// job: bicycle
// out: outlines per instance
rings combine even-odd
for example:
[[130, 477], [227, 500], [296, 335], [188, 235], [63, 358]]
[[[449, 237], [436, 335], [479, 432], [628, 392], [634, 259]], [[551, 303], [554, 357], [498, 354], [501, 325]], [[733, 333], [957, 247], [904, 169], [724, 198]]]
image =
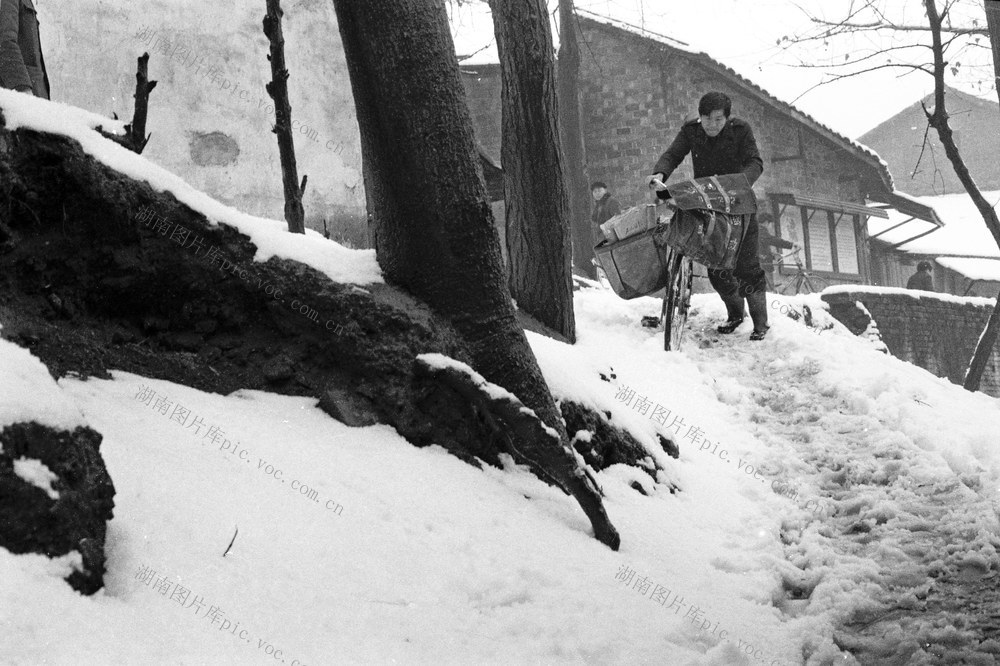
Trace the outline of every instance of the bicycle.
[[670, 250], [668, 254], [668, 262], [670, 278], [666, 288], [661, 316], [664, 321], [664, 351], [679, 351], [690, 306], [693, 278], [693, 261], [681, 253]]
[[[829, 281], [807, 270], [801, 261], [800, 254], [801, 248], [795, 248], [793, 251], [781, 256], [780, 261], [792, 256], [796, 267], [796, 272], [790, 276], [787, 280], [775, 285], [775, 292], [783, 295], [796, 295], [802, 293], [817, 293], [829, 286]], [[794, 292], [789, 294], [789, 287], [794, 287]]]
[[[689, 312], [693, 281], [693, 260], [672, 249], [667, 249], [668, 282], [666, 286], [659, 321], [664, 327], [664, 351], [680, 351], [686, 321]], [[663, 200], [657, 201], [657, 205], [663, 204]], [[663, 224], [657, 217], [657, 224]]]

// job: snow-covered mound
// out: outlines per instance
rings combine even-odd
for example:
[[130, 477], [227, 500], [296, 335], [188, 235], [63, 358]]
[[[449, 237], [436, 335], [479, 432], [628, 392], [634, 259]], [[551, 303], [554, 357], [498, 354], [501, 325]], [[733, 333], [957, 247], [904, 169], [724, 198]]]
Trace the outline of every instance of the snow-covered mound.
[[[997, 498], [1000, 488], [999, 403], [888, 356], [830, 319], [818, 297], [785, 301], [769, 296], [774, 330], [762, 344], [712, 332], [723, 310], [716, 296], [696, 296], [684, 352], [663, 353], [661, 334], [638, 326], [640, 316], [660, 310], [652, 298], [624, 302], [602, 288], [576, 292], [579, 342], [571, 348], [534, 335], [529, 338], [555, 394], [610, 413], [658, 455], [655, 434], [667, 435], [682, 448], [665, 484], [633, 486], [642, 473], [618, 465], [599, 473], [609, 515], [623, 537], [617, 554], [596, 542], [577, 503], [518, 467], [478, 470], [435, 448], [416, 449], [387, 427], [349, 428], [318, 410], [313, 401], [246, 390], [224, 397], [122, 372], [107, 380], [65, 379], [29, 398], [7, 389], [0, 396], [0, 415], [39, 413], [56, 422], [74, 422], [76, 410], [105, 437], [101, 450], [118, 492], [108, 535], [106, 588], [92, 597], [80, 597], [61, 581], [72, 561], [0, 552], [0, 656], [15, 664], [198, 663], [564, 663], [795, 664], [848, 663], [837, 644], [871, 653], [971, 655], [977, 621], [943, 606], [921, 617], [918, 601], [934, 599], [934, 576], [959, 572], [969, 581], [986, 580], [1000, 568]], [[9, 124], [65, 134], [110, 167], [168, 191], [215, 223], [227, 224], [252, 237], [260, 260], [276, 255], [305, 262], [339, 281], [365, 284], [382, 280], [372, 253], [352, 251], [314, 236], [288, 235], [282, 223], [244, 215], [207, 197], [175, 176], [95, 135], [92, 115], [2, 90], [0, 106]], [[24, 373], [24, 350], [0, 344], [0, 370]], [[782, 314], [804, 304], [812, 308], [812, 329]], [[40, 469], [23, 471], [44, 484]]]
[[[1000, 404], [882, 354], [838, 325], [817, 332], [776, 313], [768, 340], [751, 346], [744, 331], [720, 339], [710, 329], [723, 310], [714, 297], [697, 296], [684, 352], [663, 353], [661, 335], [638, 326], [639, 317], [659, 307], [652, 299], [622, 302], [606, 290], [577, 291], [579, 343], [572, 348], [531, 336], [542, 366], [557, 391], [575, 394], [618, 415], [628, 410], [650, 431], [671, 434], [681, 447], [680, 461], [671, 461], [680, 493], [659, 484], [648, 497], [629, 487], [635, 471], [612, 468], [599, 474], [609, 514], [622, 534], [622, 550], [614, 554], [588, 535], [589, 525], [573, 501], [519, 468], [475, 470], [437, 448], [415, 449], [387, 427], [347, 428], [318, 410], [311, 400], [244, 391], [225, 397], [120, 372], [111, 380], [60, 380], [62, 391], [105, 436], [102, 450], [118, 490], [116, 514], [109, 528], [107, 589], [91, 598], [79, 597], [59, 580], [66, 563], [0, 551], [0, 654], [14, 663], [424, 663], [613, 663], [740, 664], [850, 663], [832, 643], [833, 624], [863, 614], [883, 592], [929, 584], [928, 571], [960, 565], [972, 573], [997, 570], [999, 461], [995, 424]], [[613, 367], [617, 385], [594, 379], [594, 372]], [[910, 625], [909, 639], [935, 640], [923, 627]], [[812, 299], [813, 318], [828, 324], [819, 299]], [[8, 367], [10, 347], [4, 346], [0, 366]], [[958, 639], [952, 653], [973, 649]]]
[[156, 191], [169, 191], [180, 201], [206, 217], [210, 223], [227, 225], [248, 236], [258, 249], [254, 259], [263, 263], [273, 256], [297, 260], [325, 274], [332, 280], [344, 283], [364, 284], [382, 282], [381, 271], [376, 262], [374, 250], [351, 250], [308, 229], [305, 235], [288, 233], [286, 222], [251, 216], [225, 205], [191, 186], [181, 178], [144, 157], [133, 153], [93, 131], [94, 126], [101, 125], [107, 130], [120, 129], [121, 123], [63, 104], [0, 88], [0, 110], [8, 130], [26, 128], [68, 137], [79, 142], [84, 151], [105, 165], [136, 180], [146, 182]]

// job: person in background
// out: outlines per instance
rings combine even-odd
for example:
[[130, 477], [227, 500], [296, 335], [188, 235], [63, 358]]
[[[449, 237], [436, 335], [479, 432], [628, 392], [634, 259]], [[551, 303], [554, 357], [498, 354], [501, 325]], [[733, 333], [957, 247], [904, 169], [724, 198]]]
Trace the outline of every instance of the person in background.
[[928, 291], [935, 291], [932, 278], [932, 264], [928, 261], [924, 260], [919, 262], [917, 268], [917, 272], [909, 278], [905, 288], [912, 289]]
[[768, 213], [763, 213], [758, 216], [759, 227], [758, 254], [761, 267], [764, 272], [768, 291], [774, 291], [774, 277], [776, 253], [772, 248], [793, 249], [797, 246], [792, 242], [781, 238], [774, 234], [774, 217]]
[[[709, 92], [701, 97], [698, 107], [699, 118], [684, 123], [674, 140], [654, 166], [648, 183], [652, 186], [658, 181], [664, 183], [690, 152], [694, 178], [740, 173], [744, 174], [751, 186], [763, 172], [763, 163], [750, 125], [740, 118], [730, 117], [732, 104], [728, 96], [720, 92]], [[719, 333], [732, 334], [744, 321], [744, 298], [747, 302], [754, 327], [749, 340], [762, 340], [769, 329], [766, 300], [766, 279], [758, 258], [758, 224], [755, 215], [749, 218], [733, 271], [709, 269], [708, 273], [710, 282], [726, 306], [728, 318], [725, 323], [717, 327]], [[658, 197], [666, 198], [670, 195], [664, 190], [656, 192]]]
[[50, 99], [49, 84], [43, 58], [39, 34], [39, 24], [32, 0], [0, 0], [0, 86], [18, 91], [30, 93], [40, 98]]
[[595, 203], [591, 218], [593, 224], [592, 233], [592, 237], [598, 239], [602, 239], [603, 235], [599, 227], [605, 222], [621, 212], [621, 207], [618, 201], [612, 197], [605, 183], [600, 181], [594, 181], [591, 186], [591, 193]]

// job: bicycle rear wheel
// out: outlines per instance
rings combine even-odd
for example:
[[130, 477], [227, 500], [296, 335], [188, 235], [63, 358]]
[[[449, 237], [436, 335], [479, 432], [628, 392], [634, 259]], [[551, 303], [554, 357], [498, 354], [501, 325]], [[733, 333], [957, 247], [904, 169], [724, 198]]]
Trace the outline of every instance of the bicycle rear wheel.
[[803, 281], [803, 285], [805, 288], [801, 293], [818, 293], [823, 291], [829, 285], [828, 281], [823, 278], [813, 274], [805, 274]]
[[692, 260], [679, 253], [672, 253], [669, 263], [670, 269], [670, 277], [664, 301], [664, 350], [669, 351], [678, 351], [681, 346], [682, 338], [690, 304], [690, 300], [693, 277], [693, 269]]

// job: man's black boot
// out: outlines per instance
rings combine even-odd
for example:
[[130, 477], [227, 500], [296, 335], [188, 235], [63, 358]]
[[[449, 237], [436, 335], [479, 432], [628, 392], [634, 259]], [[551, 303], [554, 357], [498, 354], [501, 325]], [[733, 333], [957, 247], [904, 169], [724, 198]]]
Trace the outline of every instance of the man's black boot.
[[728, 298], [722, 298], [727, 310], [728, 319], [724, 324], [717, 326], [717, 331], [722, 334], [731, 334], [743, 323], [745, 316], [743, 302], [743, 298], [735, 295]]
[[769, 329], [766, 296], [766, 292], [762, 290], [749, 294], [746, 298], [749, 307], [750, 315], [754, 324], [754, 328], [749, 340], [758, 341], [763, 339]]

